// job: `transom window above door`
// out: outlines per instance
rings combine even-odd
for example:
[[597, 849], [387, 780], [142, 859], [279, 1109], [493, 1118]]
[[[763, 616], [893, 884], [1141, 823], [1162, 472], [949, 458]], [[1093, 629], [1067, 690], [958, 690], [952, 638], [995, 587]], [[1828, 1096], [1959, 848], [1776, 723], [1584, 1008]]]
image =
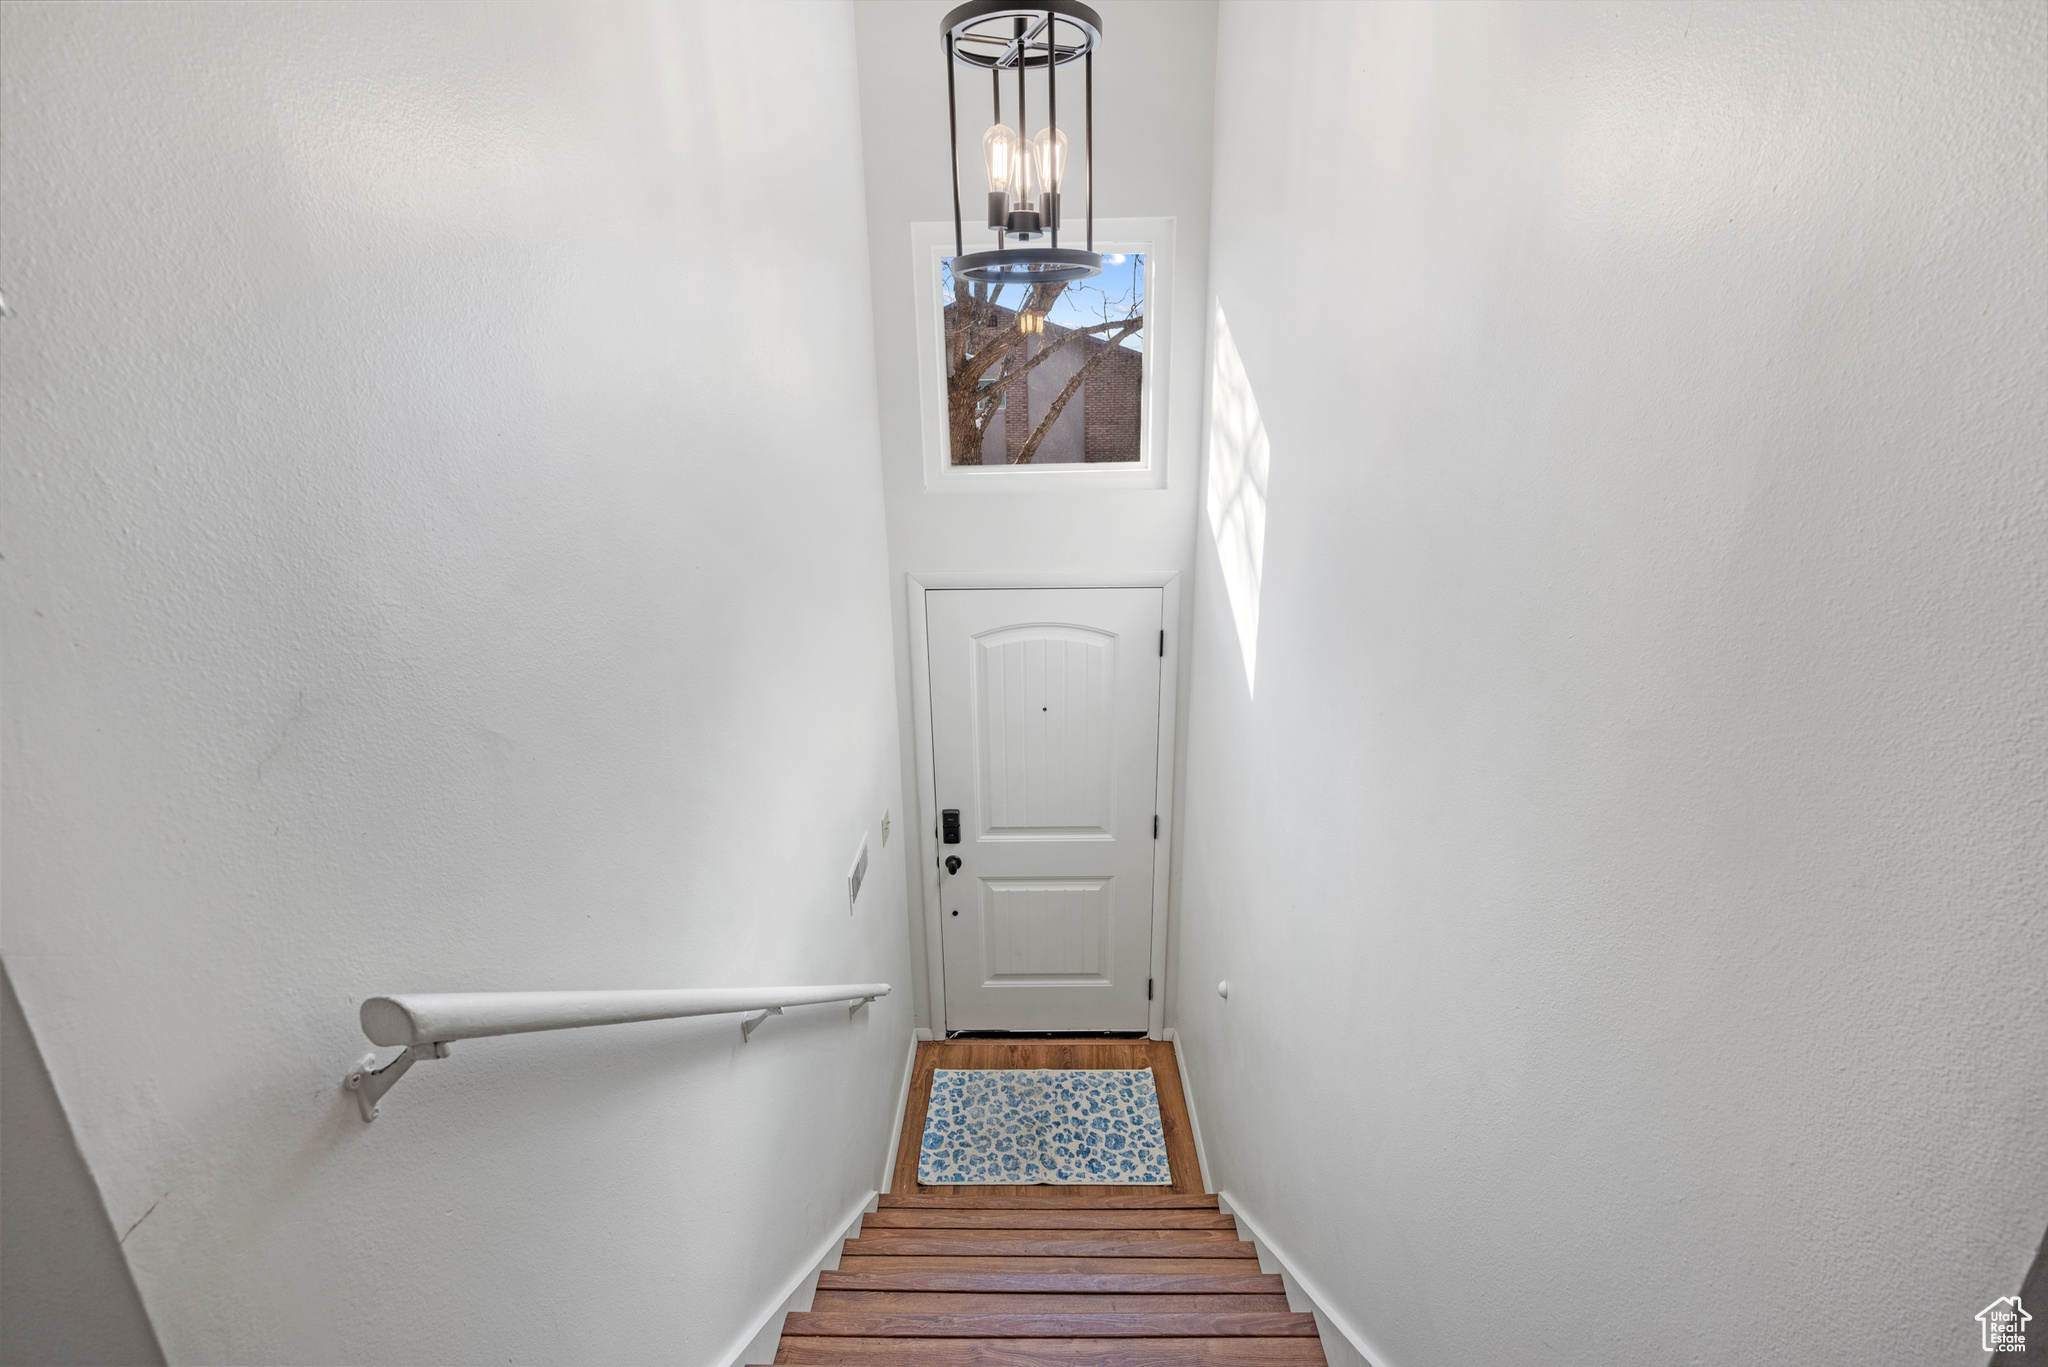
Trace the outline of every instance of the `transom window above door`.
[[1101, 275], [1082, 280], [1041, 285], [976, 283], [955, 275], [952, 224], [913, 225], [925, 473], [927, 490], [1160, 487], [1164, 483], [1163, 438], [1166, 318], [1172, 219], [1098, 221], [1096, 244], [1105, 261]]
[[954, 257], [940, 258], [948, 459], [952, 466], [1096, 463], [1138, 463], [1142, 458], [1146, 253], [1105, 253], [1102, 274], [1083, 280], [1038, 285], [971, 282], [954, 273]]

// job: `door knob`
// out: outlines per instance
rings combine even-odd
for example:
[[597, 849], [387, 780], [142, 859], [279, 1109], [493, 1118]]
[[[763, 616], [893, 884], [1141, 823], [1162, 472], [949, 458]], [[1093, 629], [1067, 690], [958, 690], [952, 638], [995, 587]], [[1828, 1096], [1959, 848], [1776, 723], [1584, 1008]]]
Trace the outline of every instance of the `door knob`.
[[945, 868], [949, 875], [957, 874], [962, 864], [961, 858], [956, 855], [946, 857]]

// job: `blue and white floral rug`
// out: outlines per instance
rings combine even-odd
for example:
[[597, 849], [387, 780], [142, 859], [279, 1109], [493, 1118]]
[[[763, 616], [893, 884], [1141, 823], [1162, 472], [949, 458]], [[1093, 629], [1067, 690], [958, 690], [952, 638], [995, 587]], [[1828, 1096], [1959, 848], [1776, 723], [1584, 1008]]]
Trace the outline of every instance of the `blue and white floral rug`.
[[920, 1184], [1171, 1185], [1154, 1076], [1147, 1070], [935, 1070], [919, 1161]]

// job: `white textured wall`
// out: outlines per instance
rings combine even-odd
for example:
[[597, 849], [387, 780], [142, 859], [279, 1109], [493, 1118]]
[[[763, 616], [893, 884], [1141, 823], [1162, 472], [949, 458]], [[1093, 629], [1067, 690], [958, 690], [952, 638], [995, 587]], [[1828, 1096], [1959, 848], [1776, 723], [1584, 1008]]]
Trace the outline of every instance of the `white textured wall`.
[[2048, 1216], [2048, 349], [2044, 349], [2048, 9], [2027, 5], [1227, 5], [1220, 29], [1212, 277], [1271, 451], [1253, 695], [1207, 519], [1201, 533], [1177, 1010], [1215, 1175], [1394, 1367], [1673, 1362], [1921, 1364], [1978, 1361], [1976, 1311], [2017, 1287]]
[[[118, 1231], [173, 1362], [710, 1362], [877, 1180], [911, 1024], [907, 990], [851, 1021], [840, 1006], [793, 1010], [742, 1046], [732, 1018], [471, 1042], [406, 1078], [367, 1128], [337, 1084], [364, 1047], [355, 1007], [375, 991], [908, 980], [900, 862], [879, 856], [855, 916], [842, 883], [859, 837], [900, 802], [851, 16], [839, 5], [53, 5], [7, 5], [4, 18], [4, 352], [5, 948], [13, 978]], [[850, 226], [826, 235], [805, 221], [818, 206], [856, 206]]]
[[[988, 492], [928, 492], [924, 488], [910, 244], [912, 223], [951, 221], [945, 67], [938, 24], [952, 6], [919, 0], [860, 0], [856, 3], [876, 364], [897, 640], [904, 792], [915, 801], [911, 670], [903, 588], [906, 571], [956, 571], [1029, 576], [1034, 573], [1187, 571], [1191, 562], [1199, 466], [1215, 49], [1215, 0], [1098, 0], [1104, 35], [1094, 74], [1097, 218], [1175, 218], [1171, 373], [1164, 395], [1166, 488], [1144, 490], [1009, 491], [995, 472]], [[992, 116], [989, 81], [961, 71], [958, 84], [961, 190], [969, 230], [987, 197], [980, 142]], [[1063, 70], [1062, 126], [1073, 139], [1074, 166], [1081, 167], [1078, 83]], [[924, 987], [922, 884], [913, 877], [910, 892], [919, 976], [919, 1024], [928, 1024]], [[1006, 119], [1015, 125], [1014, 85], [1005, 89]], [[1033, 128], [1044, 112], [1032, 104]]]

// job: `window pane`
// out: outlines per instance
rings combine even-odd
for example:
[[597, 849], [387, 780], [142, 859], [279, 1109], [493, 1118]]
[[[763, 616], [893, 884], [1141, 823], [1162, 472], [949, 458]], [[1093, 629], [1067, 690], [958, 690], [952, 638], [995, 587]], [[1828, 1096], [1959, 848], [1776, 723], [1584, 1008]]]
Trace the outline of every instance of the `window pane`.
[[1067, 284], [990, 286], [954, 279], [951, 257], [940, 261], [950, 452], [953, 466], [1130, 462], [1140, 461], [1144, 352], [1144, 255], [1106, 254], [1100, 276]]

